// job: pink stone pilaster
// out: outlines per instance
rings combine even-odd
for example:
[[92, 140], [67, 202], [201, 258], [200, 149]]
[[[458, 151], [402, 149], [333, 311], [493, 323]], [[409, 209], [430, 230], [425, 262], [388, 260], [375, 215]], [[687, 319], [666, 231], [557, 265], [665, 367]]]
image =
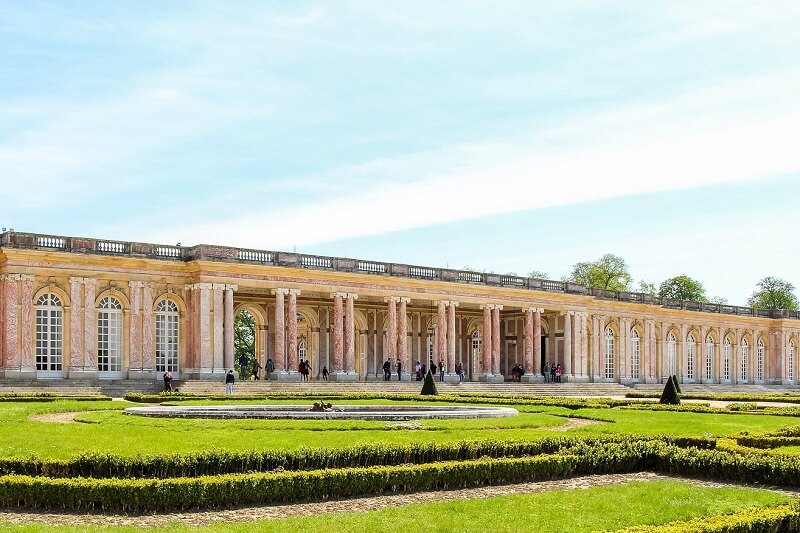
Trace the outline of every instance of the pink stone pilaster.
[[136, 281], [129, 281], [130, 301], [130, 313], [129, 342], [129, 370], [141, 371], [142, 366], [141, 353], [142, 342], [141, 335], [142, 322], [141, 319], [141, 294], [142, 282]]
[[298, 371], [298, 367], [299, 363], [298, 359], [297, 340], [297, 296], [301, 291], [298, 289], [288, 289], [288, 295], [287, 340], [288, 370], [293, 371]]
[[212, 288], [210, 283], [199, 283], [194, 286], [198, 300], [197, 310], [198, 312], [198, 334], [196, 337], [199, 343], [200, 367], [201, 372], [209, 373], [213, 370], [212, 333], [210, 293]]
[[458, 302], [451, 301], [448, 305], [447, 330], [447, 365], [446, 369], [448, 373], [455, 373], [456, 369], [456, 327], [455, 312]]
[[95, 303], [96, 293], [96, 286], [97, 280], [92, 278], [84, 278], [83, 282], [84, 286], [84, 340], [83, 344], [84, 348], [84, 369], [93, 370], [97, 370], [97, 360], [96, 356], [97, 346], [96, 340], [97, 330], [97, 312]]
[[[408, 370], [410, 367], [407, 345], [408, 330], [407, 323], [407, 304], [410, 303], [410, 299], [401, 297], [399, 300], [398, 327], [398, 335], [397, 354], [401, 360], [402, 368]], [[391, 359], [391, 363], [395, 365], [395, 359]]]
[[155, 371], [155, 359], [154, 355], [155, 349], [155, 340], [154, 295], [154, 285], [150, 282], [144, 282], [142, 288], [142, 367], [144, 371]]
[[34, 279], [34, 275], [20, 275], [21, 289], [21, 313], [20, 330], [21, 341], [20, 364], [22, 370], [33, 371], [35, 367], [34, 362], [34, 317], [33, 300], [34, 292], [33, 287]]
[[533, 310], [532, 317], [532, 330], [533, 338], [532, 342], [534, 367], [536, 373], [540, 373], [542, 364], [541, 359], [541, 317], [542, 309], [537, 308]]
[[387, 297], [386, 301], [388, 305], [387, 330], [387, 349], [388, 359], [394, 363], [397, 357], [398, 334], [397, 329], [397, 305], [398, 297]]
[[434, 362], [438, 365], [441, 360], [447, 360], [447, 345], [446, 341], [447, 339], [446, 330], [447, 326], [446, 309], [447, 301], [439, 301], [437, 304], [437, 308], [438, 312], [437, 317], [436, 340], [436, 357], [439, 359]]
[[224, 365], [224, 318], [225, 314], [224, 307], [224, 284], [212, 283], [213, 307], [213, 371], [228, 370]]
[[574, 313], [573, 311], [565, 311], [564, 314], [563, 356], [562, 369], [562, 373], [565, 375], [571, 374], [573, 350], [572, 349], [572, 339], [573, 333], [572, 320]]
[[333, 355], [331, 372], [341, 372], [344, 368], [344, 351], [343, 334], [344, 330], [343, 321], [343, 298], [347, 295], [344, 293], [336, 293], [332, 295], [334, 300], [333, 319], [332, 331], [333, 335]]
[[500, 367], [500, 348], [501, 344], [500, 333], [500, 310], [502, 309], [502, 305], [494, 305], [492, 309], [492, 371], [495, 375], [501, 374]]
[[226, 369], [230, 369], [234, 368], [234, 307], [233, 292], [239, 288], [235, 285], [226, 285], [224, 292], [224, 319], [223, 334], [224, 338], [223, 355], [223, 365]]
[[83, 278], [77, 277], [70, 277], [70, 308], [69, 312], [70, 328], [70, 352], [69, 367], [76, 370], [83, 368], [83, 320], [84, 316], [83, 303]]
[[524, 308], [524, 349], [523, 353], [524, 355], [524, 370], [526, 374], [533, 374], [533, 368], [533, 308]]
[[483, 365], [483, 372], [486, 374], [492, 374], [492, 348], [493, 344], [492, 337], [492, 304], [486, 304], [481, 306], [483, 310], [483, 336], [481, 348], [481, 352]]
[[20, 318], [19, 313], [19, 308], [20, 276], [17, 274], [9, 274], [4, 276], [5, 294], [5, 331], [4, 335], [5, 345], [5, 368], [19, 368], [19, 340], [18, 331]]
[[276, 370], [285, 370], [285, 353], [286, 341], [285, 337], [286, 333], [285, 328], [285, 295], [289, 289], [278, 288], [273, 291], [276, 297], [275, 312], [275, 343], [273, 360]]
[[345, 320], [345, 370], [347, 373], [351, 373], [355, 372], [355, 334], [354, 311], [354, 301], [358, 296], [357, 294], [349, 293], [347, 295], [347, 310]]

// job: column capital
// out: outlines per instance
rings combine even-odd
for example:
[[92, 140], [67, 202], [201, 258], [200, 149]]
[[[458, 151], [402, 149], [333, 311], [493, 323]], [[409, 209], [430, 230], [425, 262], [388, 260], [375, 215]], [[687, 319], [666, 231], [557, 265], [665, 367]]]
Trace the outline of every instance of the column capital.
[[284, 295], [288, 294], [289, 289], [285, 288], [276, 288], [271, 291], [273, 295], [283, 294]]
[[128, 283], [130, 288], [141, 288], [144, 286], [144, 282], [140, 281], [129, 281]]
[[226, 290], [238, 291], [238, 285], [230, 284], [226, 284], [225, 287]]
[[399, 303], [401, 299], [400, 297], [396, 296], [388, 296], [384, 298], [384, 302], [388, 303], [392, 302]]
[[189, 288], [197, 290], [209, 290], [213, 287], [211, 283], [196, 283], [188, 286]]
[[408, 297], [399, 297], [399, 302], [402, 303], [410, 304], [411, 303], [411, 299]]
[[26, 274], [21, 274], [20, 273], [19, 278], [21, 281], [34, 281], [35, 277], [34, 275]]
[[213, 283], [212, 286], [214, 290], [224, 290], [226, 286], [224, 283]]
[[482, 309], [488, 309], [490, 310], [494, 308], [494, 304], [492, 304], [488, 303], [490, 304], [482, 304], [479, 306], [481, 310]]
[[501, 310], [503, 310], [504, 306], [501, 304], [494, 304], [494, 309]]
[[459, 302], [455, 301], [449, 301], [448, 304], [451, 307], [457, 307], [459, 306]]
[[[71, 284], [80, 285], [84, 283], [84, 278], [80, 277], [70, 277], [69, 280]], [[2, 279], [2, 276], [0, 276], [0, 279]]]
[[344, 299], [347, 297], [347, 293], [345, 292], [340, 292], [336, 291], [338, 292], [332, 292], [329, 296], [333, 299], [337, 297]]
[[93, 278], [83, 278], [83, 283], [84, 285], [95, 286], [97, 285], [97, 279]]
[[358, 299], [358, 294], [354, 293], [346, 293], [346, 297], [349, 299], [355, 300]]
[[559, 314], [563, 316], [568, 315], [572, 316], [576, 314], [576, 311], [572, 310], [564, 310]]
[[297, 296], [301, 294], [301, 290], [300, 289], [292, 288], [293, 289], [288, 289], [286, 294], [293, 295]]

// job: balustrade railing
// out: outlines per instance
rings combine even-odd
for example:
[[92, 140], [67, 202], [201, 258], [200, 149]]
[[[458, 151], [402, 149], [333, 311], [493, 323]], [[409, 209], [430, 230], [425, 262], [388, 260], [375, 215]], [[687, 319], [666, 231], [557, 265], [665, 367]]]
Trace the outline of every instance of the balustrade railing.
[[333, 268], [333, 263], [332, 258], [320, 256], [314, 256], [303, 255], [301, 258], [301, 265], [308, 268], [321, 268], [328, 269]]
[[242, 249], [238, 249], [238, 256], [239, 260], [250, 262], [261, 263], [271, 263], [273, 260], [273, 254], [270, 252], [256, 250]]
[[112, 241], [96, 241], [96, 250], [101, 253], [118, 254], [124, 254], [128, 252], [128, 243]]
[[463, 282], [480, 283], [484, 281], [483, 274], [481, 273], [466, 271], [459, 271], [457, 274], [457, 281]]
[[381, 263], [369, 261], [357, 261], [357, 270], [361, 272], [380, 274], [386, 273], [387, 267], [385, 263]]
[[154, 251], [156, 256], [163, 257], [176, 258], [180, 258], [182, 254], [182, 251], [180, 247], [172, 246], [156, 246]]
[[38, 246], [47, 248], [64, 249], [66, 245], [66, 242], [64, 238], [58, 237], [39, 236], [36, 241]]
[[423, 279], [438, 279], [438, 274], [436, 269], [424, 267], [411, 266], [409, 269], [409, 274], [411, 277]]
[[527, 278], [524, 278], [516, 276], [501, 276], [501, 283], [503, 286], [524, 287], [527, 285]]

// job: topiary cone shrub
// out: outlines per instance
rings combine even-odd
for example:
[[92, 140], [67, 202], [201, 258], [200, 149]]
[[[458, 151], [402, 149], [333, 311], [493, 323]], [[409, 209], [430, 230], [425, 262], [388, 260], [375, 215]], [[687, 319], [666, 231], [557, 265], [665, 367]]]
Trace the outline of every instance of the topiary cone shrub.
[[425, 377], [424, 382], [420, 395], [439, 395], [435, 384], [435, 380], [429, 368]]
[[676, 390], [678, 394], [682, 394], [682, 391], [678, 380], [676, 375], [672, 375], [670, 379], [672, 380], [675, 386]]
[[680, 398], [675, 386], [675, 384], [672, 378], [669, 378], [666, 383], [663, 392], [659, 401], [660, 404], [676, 405], [680, 405]]

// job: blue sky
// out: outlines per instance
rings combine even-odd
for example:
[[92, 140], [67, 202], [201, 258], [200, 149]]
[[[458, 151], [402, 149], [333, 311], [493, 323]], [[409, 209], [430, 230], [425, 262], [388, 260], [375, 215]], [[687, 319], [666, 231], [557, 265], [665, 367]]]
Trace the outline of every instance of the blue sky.
[[800, 194], [800, 3], [794, 2], [244, 2], [0, 2], [0, 225], [23, 231], [185, 244], [205, 242], [456, 267], [525, 273], [536, 268], [560, 279], [575, 262], [614, 252], [628, 260], [634, 279], [656, 282], [685, 273], [703, 282], [709, 293], [743, 304], [760, 277], [773, 274], [800, 285], [797, 219]]

